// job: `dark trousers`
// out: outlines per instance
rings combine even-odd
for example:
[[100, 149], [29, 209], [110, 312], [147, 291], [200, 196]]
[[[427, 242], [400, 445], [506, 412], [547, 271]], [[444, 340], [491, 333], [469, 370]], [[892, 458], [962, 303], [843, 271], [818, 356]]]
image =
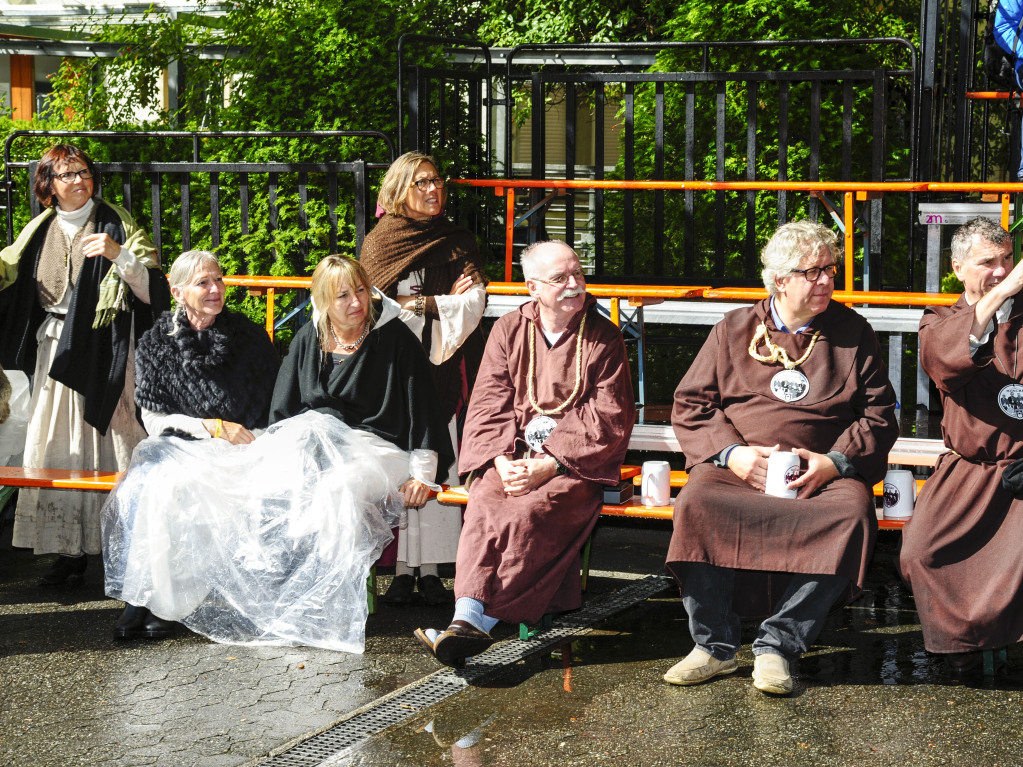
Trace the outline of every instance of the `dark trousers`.
[[[753, 648], [754, 654], [771, 653], [793, 661], [807, 651], [819, 634], [830, 609], [849, 587], [849, 579], [836, 575], [795, 574], [772, 615], [761, 623]], [[682, 602], [689, 616], [689, 627], [696, 646], [720, 660], [727, 660], [735, 655], [740, 645], [740, 620], [731, 607], [735, 570], [702, 563], [680, 563]]]

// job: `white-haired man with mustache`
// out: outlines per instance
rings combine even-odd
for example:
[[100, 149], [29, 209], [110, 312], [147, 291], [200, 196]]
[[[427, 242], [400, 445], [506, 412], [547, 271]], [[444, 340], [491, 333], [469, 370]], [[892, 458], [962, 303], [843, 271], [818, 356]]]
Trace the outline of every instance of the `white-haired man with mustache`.
[[491, 331], [467, 413], [459, 460], [459, 474], [469, 474], [469, 498], [457, 553], [454, 616], [446, 631], [417, 629], [416, 636], [444, 664], [456, 668], [494, 643], [490, 631], [499, 621], [536, 622], [546, 613], [576, 609], [581, 603], [579, 555], [596, 522], [603, 503], [602, 485], [617, 484], [635, 417], [635, 402], [625, 347], [618, 329], [597, 311], [596, 300], [585, 292], [585, 280], [579, 259], [572, 249], [562, 242], [540, 242], [522, 251], [521, 266], [532, 300], [498, 320]]

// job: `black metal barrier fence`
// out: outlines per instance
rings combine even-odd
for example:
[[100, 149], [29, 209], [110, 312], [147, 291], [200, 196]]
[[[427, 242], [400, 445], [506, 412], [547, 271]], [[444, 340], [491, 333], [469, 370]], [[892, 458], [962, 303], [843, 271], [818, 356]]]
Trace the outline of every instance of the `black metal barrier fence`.
[[[255, 219], [272, 234], [295, 221], [299, 232], [292, 240], [303, 256], [312, 247], [336, 253], [347, 228], [354, 229], [356, 253], [374, 217], [370, 199], [370, 173], [384, 171], [395, 158], [393, 144], [385, 134], [375, 131], [216, 132], [187, 131], [17, 131], [9, 135], [4, 145], [4, 191], [6, 242], [11, 244], [25, 218], [39, 214], [40, 204], [31, 191], [41, 145], [86, 139], [90, 142], [162, 142], [163, 146], [148, 150], [146, 161], [96, 160], [106, 198], [129, 210], [151, 235], [160, 252], [170, 242], [186, 251], [201, 242], [216, 250], [228, 237], [245, 237], [253, 233]], [[380, 162], [352, 161], [294, 162], [263, 161], [245, 162], [204, 161], [201, 156], [203, 143], [213, 138], [268, 142], [286, 139], [301, 139], [322, 142], [356, 138], [380, 143]], [[310, 210], [313, 206], [325, 213], [327, 225], [315, 233], [309, 232]], [[16, 143], [32, 143], [33, 156], [13, 156]], [[348, 220], [338, 220], [341, 206], [348, 212]], [[352, 206], [339, 205], [349, 199]], [[282, 223], [284, 212], [290, 221]]]

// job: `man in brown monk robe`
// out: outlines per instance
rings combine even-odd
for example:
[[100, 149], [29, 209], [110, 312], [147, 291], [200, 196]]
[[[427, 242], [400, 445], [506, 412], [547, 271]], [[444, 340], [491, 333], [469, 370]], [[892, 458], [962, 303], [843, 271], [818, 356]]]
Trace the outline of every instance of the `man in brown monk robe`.
[[1013, 477], [1021, 467], [1012, 464], [1023, 457], [1023, 418], [1019, 339], [1023, 326], [1023, 262], [1013, 267], [1011, 235], [995, 223], [979, 218], [967, 222], [954, 233], [951, 246], [953, 269], [966, 291], [952, 307], [928, 307], [920, 323], [921, 364], [939, 390], [943, 409], [942, 430], [946, 447], [919, 496], [913, 517], [903, 529], [900, 568], [913, 592], [927, 650], [945, 655], [955, 673], [966, 672], [979, 663], [983, 651], [1023, 640], [1023, 559], [1018, 551], [1023, 537], [1023, 491]]
[[535, 622], [548, 612], [576, 609], [581, 605], [580, 551], [597, 521], [603, 502], [602, 485], [617, 484], [635, 418], [634, 394], [624, 344], [618, 329], [599, 313], [595, 299], [585, 292], [585, 278], [577, 255], [562, 242], [541, 242], [527, 248], [520, 256], [524, 277], [533, 300], [498, 320], [491, 331], [467, 413], [458, 470], [473, 477], [456, 559], [455, 616], [445, 632], [418, 629], [415, 634], [443, 664], [456, 668], [494, 643], [490, 631], [498, 621]]
[[[896, 440], [895, 399], [873, 331], [859, 314], [831, 300], [840, 257], [835, 234], [821, 224], [798, 220], [780, 227], [763, 251], [763, 279], [771, 297], [753, 306], [730, 312], [715, 328], [676, 390], [671, 424], [686, 457], [689, 481], [677, 499], [667, 567], [678, 580], [695, 648], [664, 675], [669, 684], [691, 685], [737, 671], [741, 615], [768, 615], [753, 643], [753, 686], [766, 693], [787, 694], [793, 689], [789, 663], [810, 648], [834, 602], [861, 589], [877, 529], [871, 486], [884, 476], [888, 451]], [[769, 456], [780, 450], [795, 452], [807, 467], [804, 474], [782, 485], [799, 493], [794, 499], [765, 494]], [[764, 597], [759, 608], [741, 598], [754, 594]]]

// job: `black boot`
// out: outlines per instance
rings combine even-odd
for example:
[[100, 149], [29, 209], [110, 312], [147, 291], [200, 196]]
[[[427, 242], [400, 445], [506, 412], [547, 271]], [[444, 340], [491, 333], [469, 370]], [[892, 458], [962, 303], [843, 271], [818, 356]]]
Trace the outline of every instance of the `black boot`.
[[83, 555], [74, 557], [59, 555], [50, 570], [39, 579], [39, 586], [76, 585], [81, 584], [84, 578], [83, 574], [87, 565], [87, 557]]
[[144, 622], [141, 637], [148, 639], [165, 639], [174, 636], [178, 631], [179, 624], [175, 622], [162, 619], [150, 613]]
[[143, 638], [144, 633], [144, 627], [151, 614], [147, 608], [128, 604], [115, 625], [114, 634], [114, 640]]
[[438, 606], [453, 605], [455, 601], [453, 592], [446, 589], [438, 576], [434, 575], [427, 575], [418, 577], [417, 588], [424, 601], [428, 606]]
[[394, 577], [389, 587], [382, 598], [384, 603], [390, 605], [408, 605], [413, 601], [416, 583], [414, 575], [409, 574], [402, 574]]

